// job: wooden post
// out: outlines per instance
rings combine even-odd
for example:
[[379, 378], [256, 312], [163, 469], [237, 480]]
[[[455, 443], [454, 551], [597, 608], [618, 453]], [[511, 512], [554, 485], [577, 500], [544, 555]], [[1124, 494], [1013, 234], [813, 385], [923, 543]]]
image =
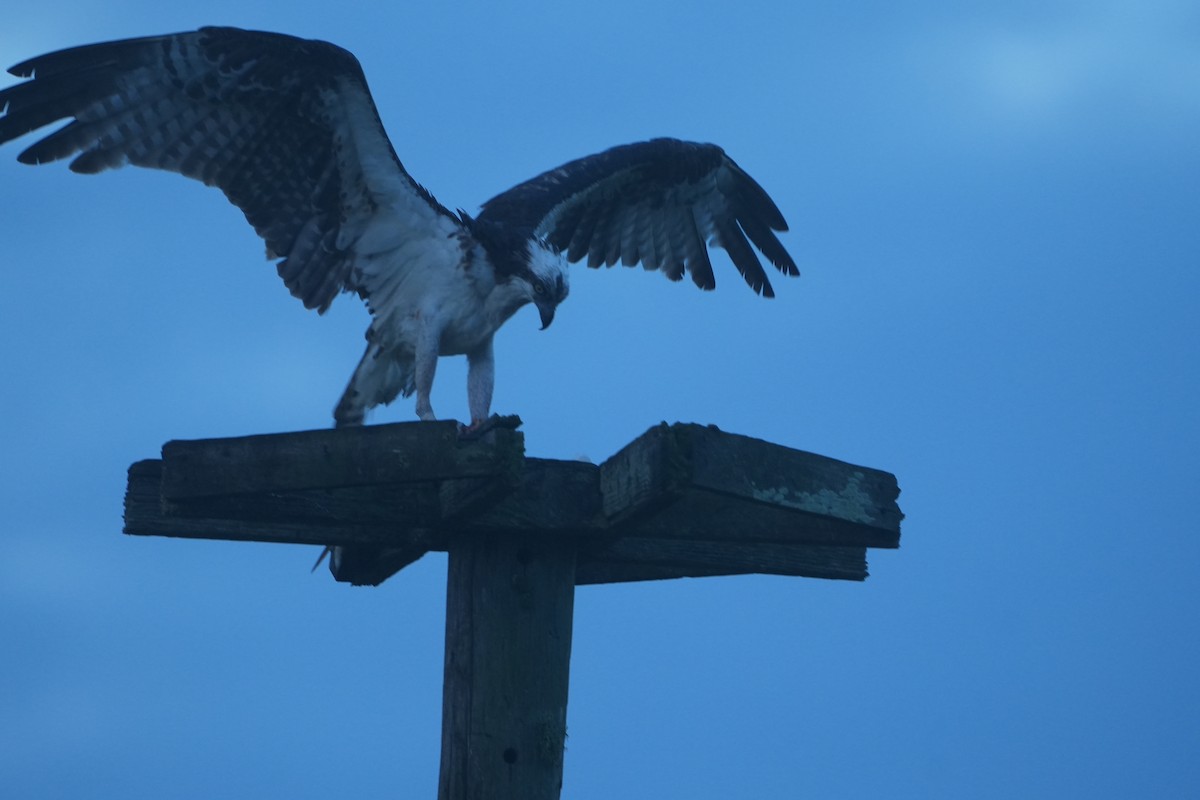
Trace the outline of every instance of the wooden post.
[[901, 512], [896, 502], [899, 491], [894, 475], [694, 424], [657, 425], [602, 464], [526, 458], [516, 419], [476, 439], [462, 439], [454, 422], [410, 423], [166, 444], [162, 459], [139, 462], [130, 467], [124, 527], [128, 534], [333, 545], [341, 557], [330, 567], [338, 581], [375, 586], [428, 550], [449, 551], [440, 800], [557, 800], [561, 793], [575, 585], [756, 573], [861, 581], [867, 577], [866, 549], [899, 547]]
[[573, 541], [536, 536], [478, 534], [465, 536], [449, 547], [442, 746], [438, 800], [557, 800], [561, 792], [575, 580], [576, 549]]

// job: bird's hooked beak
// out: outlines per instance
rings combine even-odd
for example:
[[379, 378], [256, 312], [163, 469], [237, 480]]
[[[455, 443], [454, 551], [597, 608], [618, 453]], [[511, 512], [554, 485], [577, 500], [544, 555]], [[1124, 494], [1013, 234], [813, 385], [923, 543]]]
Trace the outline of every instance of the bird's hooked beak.
[[542, 324], [541, 330], [548, 328], [554, 319], [556, 308], [556, 304], [549, 301], [534, 301], [538, 310]]

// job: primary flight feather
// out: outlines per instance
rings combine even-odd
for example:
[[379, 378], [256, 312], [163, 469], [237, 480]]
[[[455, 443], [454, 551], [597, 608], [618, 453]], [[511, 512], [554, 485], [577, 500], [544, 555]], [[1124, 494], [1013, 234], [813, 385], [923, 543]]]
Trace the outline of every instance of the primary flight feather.
[[753, 291], [771, 298], [774, 290], [751, 243], [784, 275], [798, 275], [795, 264], [774, 233], [788, 230], [780, 210], [760, 186], [716, 145], [660, 139], [617, 147], [552, 169], [485, 202], [478, 216], [448, 210], [408, 174], [387, 137], [356, 57], [333, 44], [271, 33], [208, 26], [197, 31], [82, 46], [31, 58], [8, 70], [31, 80], [0, 90], [0, 145], [61, 119], [68, 124], [19, 153], [21, 163], [36, 164], [72, 157], [71, 170], [88, 174], [128, 164], [170, 170], [220, 188], [262, 237], [288, 289], [308, 307], [324, 312], [339, 292], [356, 292], [372, 314], [365, 352], [334, 412], [336, 425], [361, 424], [370, 408], [416, 392], [418, 417], [433, 419], [430, 396], [438, 356], [465, 354], [468, 361], [468, 405], [473, 426], [488, 418], [494, 381], [493, 336], [520, 307], [533, 302], [545, 328], [568, 293], [567, 263], [586, 259], [590, 267], [641, 264], [679, 281], [685, 273], [703, 290], [716, 286], [707, 245], [722, 247]]

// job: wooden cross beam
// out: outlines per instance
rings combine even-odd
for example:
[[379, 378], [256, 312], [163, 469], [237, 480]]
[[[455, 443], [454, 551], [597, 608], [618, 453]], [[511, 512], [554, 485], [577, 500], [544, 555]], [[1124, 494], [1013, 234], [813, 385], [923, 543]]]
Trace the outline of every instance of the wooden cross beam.
[[514, 417], [477, 440], [464, 440], [453, 421], [408, 423], [223, 439], [167, 442], [161, 458], [131, 465], [125, 507], [126, 534], [330, 545], [337, 549], [330, 568], [338, 581], [375, 586], [430, 550], [449, 552], [440, 800], [549, 800], [560, 797], [574, 591], [575, 585], [751, 573], [857, 580], [866, 578], [866, 548], [898, 548], [900, 519], [896, 478], [887, 473], [693, 424], [657, 425], [602, 464], [528, 458]]

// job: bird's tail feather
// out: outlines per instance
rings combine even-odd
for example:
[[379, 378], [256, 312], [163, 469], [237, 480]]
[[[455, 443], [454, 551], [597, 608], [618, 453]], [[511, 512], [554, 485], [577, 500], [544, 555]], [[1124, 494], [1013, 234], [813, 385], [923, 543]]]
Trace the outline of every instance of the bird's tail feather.
[[[389, 403], [399, 395], [410, 396], [415, 389], [415, 375], [411, 360], [398, 359], [393, 351], [386, 351], [375, 342], [368, 340], [368, 344], [360, 361], [334, 411], [335, 427], [346, 427], [363, 425], [367, 411], [375, 406]], [[334, 546], [325, 546], [312, 568], [313, 573], [329, 555], [332, 570], [337, 560]]]
[[368, 341], [364, 354], [350, 380], [334, 412], [336, 427], [363, 425], [367, 411], [378, 405], [386, 405], [400, 395], [409, 396], [415, 391], [415, 373], [412, 360], [400, 357], [395, 351], [384, 349], [374, 341]]

